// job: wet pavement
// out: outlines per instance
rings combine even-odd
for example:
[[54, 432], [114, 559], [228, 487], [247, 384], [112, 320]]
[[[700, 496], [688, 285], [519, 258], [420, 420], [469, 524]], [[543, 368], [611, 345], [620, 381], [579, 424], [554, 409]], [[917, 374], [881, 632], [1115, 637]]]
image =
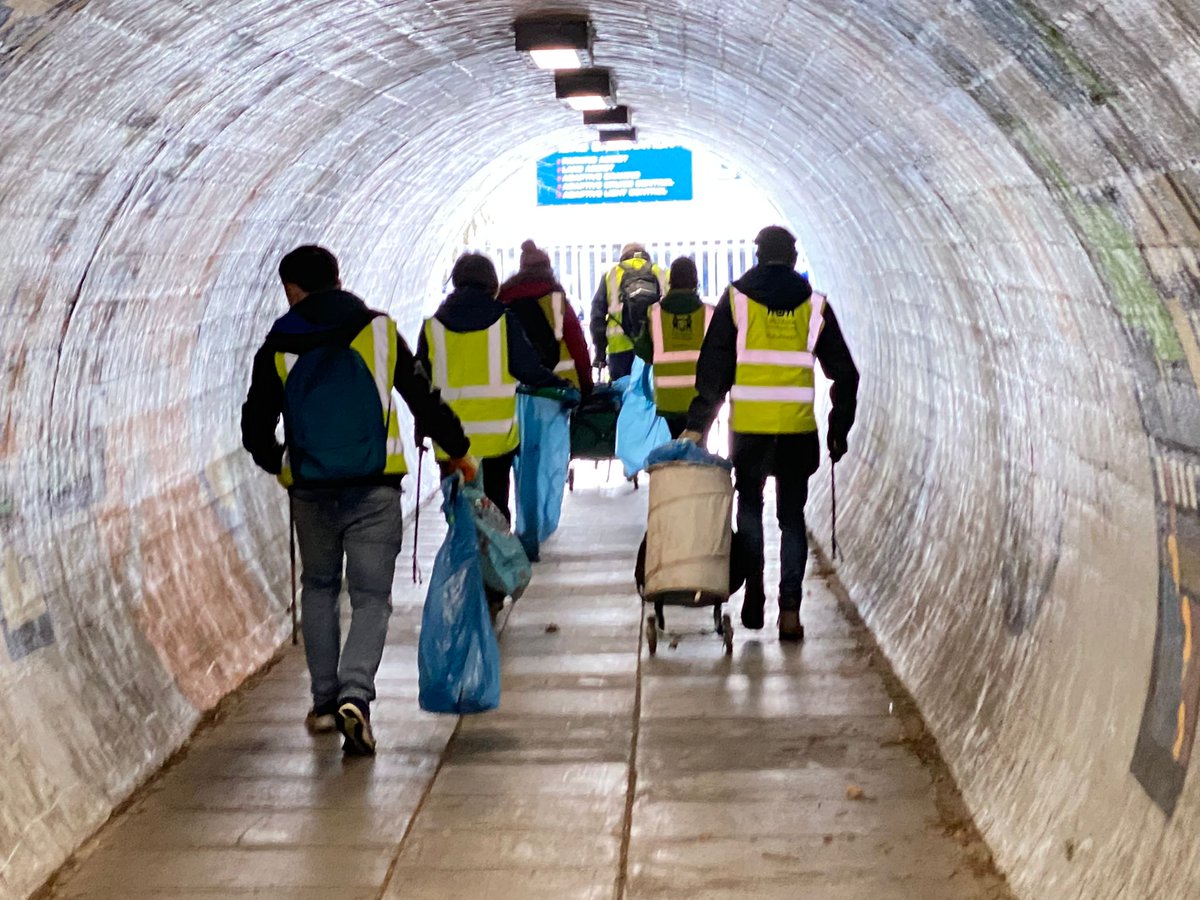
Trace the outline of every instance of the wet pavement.
[[[294, 898], [298, 900], [427, 900], [474, 897], [496, 900], [679, 898], [1000, 900], [1009, 896], [953, 798], [952, 784], [894, 690], [870, 638], [846, 613], [812, 562], [803, 613], [808, 638], [802, 646], [779, 645], [772, 627], [753, 633], [736, 626], [733, 656], [726, 657], [708, 611], [669, 609], [656, 656], [648, 654], [632, 578], [633, 558], [644, 527], [646, 491], [615, 483], [582, 485], [566, 502], [561, 530], [546, 544], [527, 595], [501, 616], [503, 695], [499, 711], [463, 719], [425, 714], [417, 708], [416, 639], [424, 588], [412, 586], [407, 554], [398, 567], [396, 605], [372, 715], [380, 750], [375, 760], [343, 759], [337, 735], [311, 736], [303, 728], [308, 681], [300, 648], [286, 647], [270, 669], [227, 701], [184, 751], [86, 846], [41, 895], [47, 897]], [[423, 511], [420, 555], [427, 575], [444, 528], [435, 505]]]

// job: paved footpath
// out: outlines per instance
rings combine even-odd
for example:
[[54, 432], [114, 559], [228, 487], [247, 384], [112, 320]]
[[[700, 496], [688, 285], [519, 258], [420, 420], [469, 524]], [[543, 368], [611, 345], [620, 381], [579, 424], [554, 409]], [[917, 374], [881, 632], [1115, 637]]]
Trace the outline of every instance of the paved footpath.
[[[654, 658], [647, 654], [631, 568], [645, 522], [645, 490], [615, 484], [581, 488], [567, 499], [562, 528], [546, 546], [528, 592], [502, 620], [503, 698], [498, 712], [462, 719], [424, 714], [417, 709], [416, 641], [423, 589], [411, 586], [409, 558], [401, 559], [393, 620], [373, 714], [380, 751], [374, 760], [343, 760], [338, 736], [310, 737], [301, 723], [308, 701], [303, 652], [289, 646], [265, 674], [224, 704], [217, 719], [66, 867], [41, 897], [279, 898], [283, 900], [634, 900], [638, 898], [756, 898], [766, 900], [1009, 900], [955, 801], [951, 784], [889, 683], [868, 635], [841, 612], [835, 597], [811, 565], [803, 613], [808, 638], [801, 647], [781, 647], [770, 628], [758, 633], [737, 630], [733, 658], [724, 657], [719, 637], [694, 633], [712, 624], [709, 611], [667, 610], [667, 627], [687, 632], [673, 649], [664, 635]], [[445, 528], [435, 505], [422, 513], [421, 555], [426, 574]]]

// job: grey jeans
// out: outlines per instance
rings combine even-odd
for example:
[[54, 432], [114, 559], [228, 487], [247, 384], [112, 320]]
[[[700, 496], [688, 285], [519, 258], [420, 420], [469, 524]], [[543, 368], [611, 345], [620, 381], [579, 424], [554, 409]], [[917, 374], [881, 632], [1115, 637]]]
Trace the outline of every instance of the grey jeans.
[[[291, 496], [303, 571], [301, 601], [303, 635], [315, 707], [351, 698], [367, 702], [375, 700], [374, 679], [380, 663], [392, 608], [391, 589], [402, 538], [401, 491], [395, 487], [373, 486], [346, 488], [293, 488]], [[342, 584], [343, 561], [352, 610], [350, 628], [343, 648], [340, 639], [339, 598]]]

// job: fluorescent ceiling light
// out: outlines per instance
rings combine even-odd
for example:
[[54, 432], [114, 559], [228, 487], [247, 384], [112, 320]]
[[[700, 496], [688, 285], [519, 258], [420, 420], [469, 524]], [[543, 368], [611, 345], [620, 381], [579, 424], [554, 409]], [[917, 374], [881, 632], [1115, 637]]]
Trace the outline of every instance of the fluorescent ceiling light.
[[607, 99], [599, 95], [576, 95], [564, 98], [568, 106], [577, 111], [596, 111], [606, 109], [608, 105]]
[[613, 105], [613, 91], [609, 69], [592, 68], [569, 72], [560, 72], [555, 74], [555, 87], [556, 97], [564, 101], [575, 110], [584, 111], [599, 111]]
[[582, 61], [578, 50], [569, 48], [545, 48], [530, 51], [530, 57], [539, 68], [549, 70], [575, 70], [581, 67]]
[[515, 45], [516, 51], [528, 53], [539, 68], [551, 70], [571, 70], [578, 69], [591, 59], [591, 26], [586, 17], [559, 16], [550, 18], [521, 19], [514, 22]]
[[628, 106], [621, 105], [599, 111], [586, 112], [583, 119], [585, 125], [592, 126], [628, 126], [630, 122], [631, 111]]
[[599, 139], [601, 143], [612, 145], [613, 144], [633, 146], [637, 139], [637, 129], [632, 127], [627, 128], [607, 129], [599, 131]]

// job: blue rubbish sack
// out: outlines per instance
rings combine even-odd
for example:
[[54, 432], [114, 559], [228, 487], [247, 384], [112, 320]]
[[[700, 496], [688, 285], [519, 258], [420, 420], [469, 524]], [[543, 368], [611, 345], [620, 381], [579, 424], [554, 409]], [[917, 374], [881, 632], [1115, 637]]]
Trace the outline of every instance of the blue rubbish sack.
[[443, 502], [442, 509], [449, 526], [446, 537], [436, 556], [423, 610], [418, 650], [419, 707], [428, 712], [460, 714], [481, 712], [497, 708], [500, 700], [500, 665], [498, 645], [490, 619], [481, 573], [478, 543], [471, 506], [456, 475], [442, 481]]
[[520, 393], [517, 401], [521, 443], [515, 463], [516, 501], [514, 530], [531, 562], [538, 560], [540, 544], [551, 536], [559, 525], [563, 497], [571, 456], [571, 430], [570, 413], [561, 400], [542, 391], [534, 393]]
[[651, 378], [653, 367], [646, 366], [641, 358], [635, 358], [622, 398], [622, 403], [617, 423], [616, 451], [623, 464], [625, 477], [630, 478], [646, 467], [647, 456], [655, 448], [670, 441], [670, 431], [666, 423], [658, 414], [654, 403]]
[[519, 539], [513, 534], [503, 513], [485, 496], [480, 483], [481, 473], [474, 482], [464, 485], [462, 491], [468, 503], [477, 533], [477, 546], [483, 580], [487, 587], [518, 600], [532, 578], [532, 567]]
[[646, 468], [663, 463], [682, 462], [700, 465], [717, 466], [731, 472], [733, 467], [730, 460], [712, 453], [694, 442], [685, 438], [679, 438], [657, 447], [647, 455]]

